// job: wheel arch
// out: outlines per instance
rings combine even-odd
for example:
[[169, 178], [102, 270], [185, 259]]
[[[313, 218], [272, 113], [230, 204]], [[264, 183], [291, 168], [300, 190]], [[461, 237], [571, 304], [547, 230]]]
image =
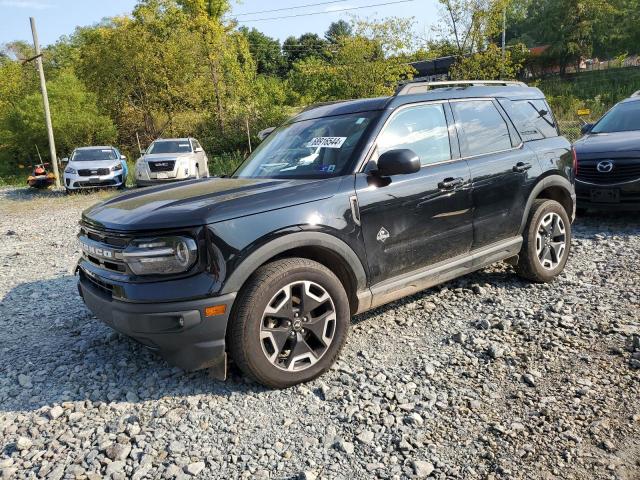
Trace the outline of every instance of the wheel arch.
[[268, 242], [247, 256], [226, 280], [221, 294], [240, 291], [246, 282], [258, 268], [276, 259], [298, 257], [313, 260], [325, 266], [335, 274], [343, 285], [348, 296], [352, 314], [367, 308], [361, 304], [371, 297], [367, 293], [367, 279], [364, 267], [356, 253], [343, 241], [327, 233], [315, 232], [298, 232], [288, 234]]
[[533, 203], [537, 199], [543, 198], [557, 201], [562, 205], [572, 222], [575, 217], [575, 209], [576, 199], [574, 186], [564, 177], [560, 175], [551, 175], [543, 179], [535, 185], [530, 194], [526, 205], [520, 229], [521, 234], [524, 230], [528, 220]]

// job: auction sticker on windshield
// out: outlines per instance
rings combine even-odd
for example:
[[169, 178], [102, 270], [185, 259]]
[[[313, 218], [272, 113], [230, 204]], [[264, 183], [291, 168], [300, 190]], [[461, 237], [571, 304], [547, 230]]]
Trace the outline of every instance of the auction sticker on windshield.
[[307, 143], [306, 147], [311, 148], [330, 148], [339, 149], [343, 145], [347, 138], [348, 137], [317, 137], [312, 139], [309, 143]]

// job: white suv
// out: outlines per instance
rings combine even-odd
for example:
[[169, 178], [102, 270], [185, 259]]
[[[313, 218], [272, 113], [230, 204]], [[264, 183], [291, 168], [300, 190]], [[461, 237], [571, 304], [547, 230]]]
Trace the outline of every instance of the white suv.
[[126, 158], [117, 148], [110, 146], [91, 146], [87, 147], [76, 148], [68, 159], [64, 158], [62, 163], [67, 163], [64, 172], [64, 185], [67, 192], [86, 188], [109, 187], [125, 188], [127, 176], [127, 167]]
[[181, 138], [177, 139], [156, 139], [137, 161], [135, 175], [137, 186], [145, 186], [173, 181], [209, 177], [208, 160], [205, 152], [196, 139], [190, 138]]

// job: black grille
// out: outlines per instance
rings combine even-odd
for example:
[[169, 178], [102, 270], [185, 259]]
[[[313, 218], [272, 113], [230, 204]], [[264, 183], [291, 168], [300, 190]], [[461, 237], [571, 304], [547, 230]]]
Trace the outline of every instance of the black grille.
[[97, 278], [91, 276], [85, 273], [83, 269], [79, 269], [79, 273], [80, 277], [88, 281], [96, 288], [101, 292], [111, 298], [114, 289], [113, 285], [107, 283]]
[[[596, 184], [614, 184], [628, 182], [636, 180], [640, 180], [640, 159], [616, 159], [612, 160], [606, 159], [600, 159], [596, 160], [579, 160], [577, 179]], [[610, 162], [614, 165], [610, 172], [604, 172], [598, 171], [598, 165], [602, 162]]]
[[173, 171], [175, 166], [176, 161], [165, 161], [149, 162], [148, 164], [151, 172], [164, 172]]
[[78, 170], [78, 175], [83, 177], [96, 176], [108, 175], [110, 173], [110, 169], [106, 168], [101, 168], [97, 169], [82, 169]]
[[[81, 224], [80, 236], [84, 236], [90, 240], [97, 242], [103, 245], [107, 248], [112, 249], [116, 251], [120, 251], [128, 246], [132, 238], [126, 235], [106, 232]], [[84, 257], [98, 267], [107, 270], [126, 274], [127, 270], [126, 264], [119, 258], [112, 258], [108, 259], [99, 257], [85, 251], [83, 251]]]
[[115, 178], [110, 180], [96, 181], [80, 181], [74, 182], [76, 187], [88, 187], [109, 186], [115, 186], [117, 182], [116, 182]]

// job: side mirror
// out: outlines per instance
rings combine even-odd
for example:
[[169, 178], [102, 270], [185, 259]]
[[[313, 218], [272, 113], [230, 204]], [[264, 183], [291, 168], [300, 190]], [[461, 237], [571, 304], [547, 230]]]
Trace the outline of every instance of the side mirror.
[[204, 151], [202, 147], [199, 147], [195, 149], [194, 152], [196, 153], [200, 153]]
[[68, 163], [69, 161], [70, 160], [66, 157], [61, 159], [61, 163]]
[[125, 155], [121, 155], [121, 159], [123, 160], [127, 160], [127, 157]]
[[586, 124], [581, 127], [581, 134], [584, 135], [590, 133], [594, 126], [594, 124], [590, 123]]
[[261, 141], [262, 141], [270, 135], [276, 128], [277, 127], [270, 127], [260, 131], [257, 135], [258, 139]]
[[146, 151], [146, 149], [141, 149], [140, 152], [141, 157], [143, 155], [145, 155]]
[[406, 149], [399, 149], [397, 150], [391, 150], [384, 153], [379, 157], [377, 164], [377, 175], [384, 177], [399, 175], [411, 174], [419, 172], [421, 168], [420, 158], [412, 150]]

